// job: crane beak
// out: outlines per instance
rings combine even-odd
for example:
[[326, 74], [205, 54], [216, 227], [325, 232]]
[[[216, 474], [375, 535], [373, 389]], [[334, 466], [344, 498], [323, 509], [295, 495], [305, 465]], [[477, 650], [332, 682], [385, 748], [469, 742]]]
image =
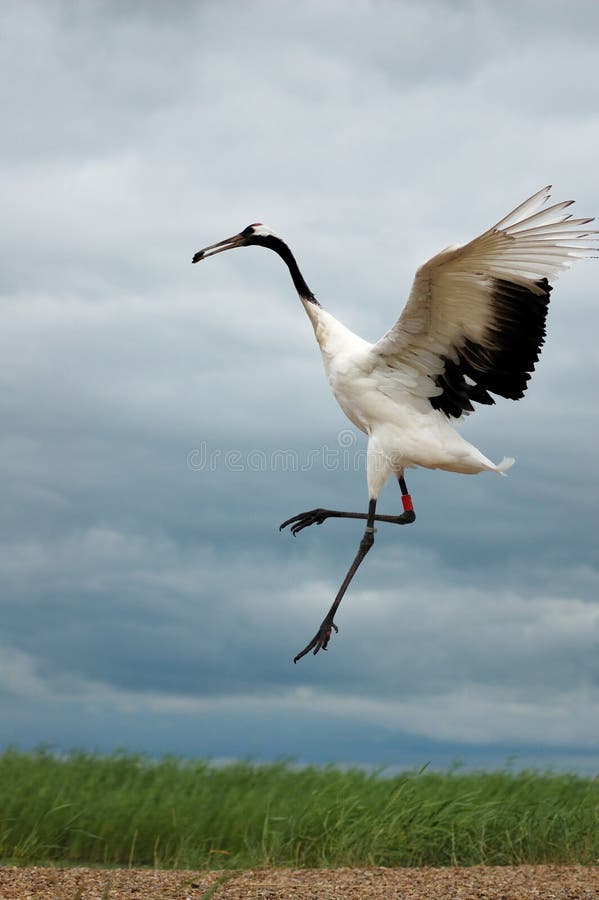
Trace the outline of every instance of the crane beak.
[[211, 256], [229, 249], [245, 245], [245, 239], [241, 234], [239, 234], [208, 246], [195, 253], [192, 259], [192, 265], [209, 256]]

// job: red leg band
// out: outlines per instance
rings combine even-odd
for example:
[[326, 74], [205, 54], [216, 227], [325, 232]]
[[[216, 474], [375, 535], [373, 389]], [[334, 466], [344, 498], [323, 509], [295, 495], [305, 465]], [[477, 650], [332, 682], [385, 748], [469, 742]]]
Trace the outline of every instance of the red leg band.
[[402, 502], [404, 511], [413, 511], [413, 506], [412, 499], [409, 493], [402, 495]]

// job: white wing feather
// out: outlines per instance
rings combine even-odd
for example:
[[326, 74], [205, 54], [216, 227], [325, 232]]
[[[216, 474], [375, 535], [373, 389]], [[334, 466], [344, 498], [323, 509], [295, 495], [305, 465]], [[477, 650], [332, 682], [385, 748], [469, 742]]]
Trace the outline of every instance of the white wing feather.
[[489, 392], [516, 399], [522, 396], [544, 338], [544, 323], [552, 279], [576, 260], [598, 251], [583, 240], [599, 232], [579, 229], [593, 220], [589, 218], [575, 218], [564, 212], [574, 201], [567, 201], [544, 207], [550, 195], [548, 186], [526, 200], [486, 232], [463, 246], [446, 248], [418, 269], [407, 304], [397, 322], [372, 348], [372, 362], [381, 378], [382, 390], [390, 395], [407, 391], [431, 398], [431, 403], [454, 418], [473, 409], [471, 402], [494, 403]]

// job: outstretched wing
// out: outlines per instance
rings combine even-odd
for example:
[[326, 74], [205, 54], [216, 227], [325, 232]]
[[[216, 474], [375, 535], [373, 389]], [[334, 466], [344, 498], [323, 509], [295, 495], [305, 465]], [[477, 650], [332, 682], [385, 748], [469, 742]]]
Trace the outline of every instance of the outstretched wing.
[[489, 230], [467, 244], [442, 251], [418, 269], [407, 304], [395, 325], [373, 346], [373, 367], [378, 370], [383, 391], [406, 390], [429, 399], [432, 406], [455, 418], [473, 411], [472, 402], [494, 404], [493, 394], [516, 400], [523, 396], [543, 343], [552, 279], [575, 261], [598, 249], [586, 245], [585, 238], [599, 233], [578, 228], [594, 220], [563, 213], [574, 201], [567, 201], [543, 208], [549, 198], [550, 185], [529, 198]]

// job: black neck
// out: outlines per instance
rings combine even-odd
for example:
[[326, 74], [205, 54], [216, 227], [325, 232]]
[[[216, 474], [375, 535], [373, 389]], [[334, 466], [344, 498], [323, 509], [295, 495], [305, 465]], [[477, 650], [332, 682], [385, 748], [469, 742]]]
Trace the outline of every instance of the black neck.
[[281, 239], [273, 235], [262, 236], [256, 235], [251, 242], [263, 246], [267, 247], [275, 252], [281, 257], [288, 267], [295, 287], [301, 299], [315, 304], [320, 305], [306, 283], [304, 278], [290, 249]]

